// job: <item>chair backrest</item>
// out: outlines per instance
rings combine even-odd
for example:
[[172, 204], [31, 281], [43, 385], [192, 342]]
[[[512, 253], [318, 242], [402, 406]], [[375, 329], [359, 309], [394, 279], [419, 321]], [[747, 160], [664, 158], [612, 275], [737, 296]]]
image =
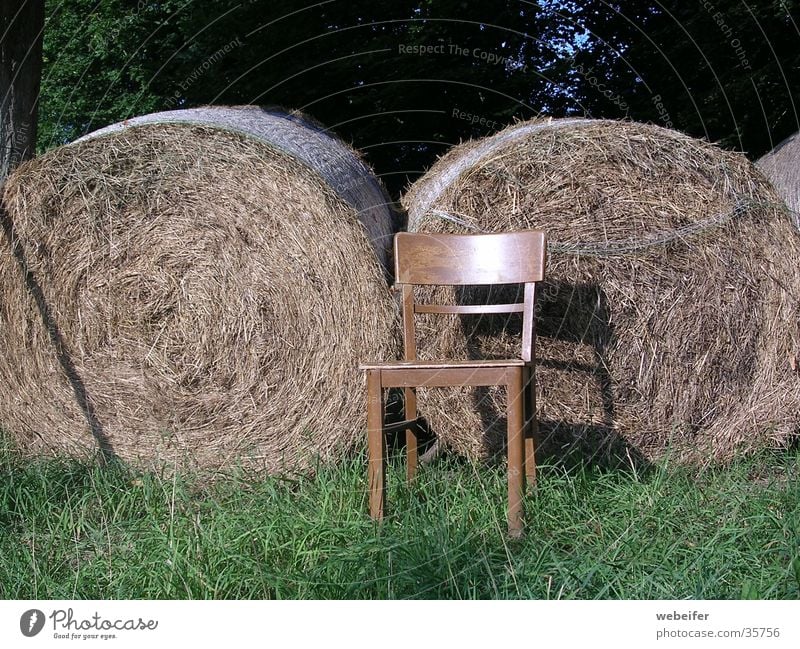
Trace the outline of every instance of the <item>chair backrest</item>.
[[[469, 234], [399, 233], [395, 236], [394, 247], [396, 284], [402, 289], [403, 328], [405, 359], [416, 360], [416, 348], [414, 318], [415, 313], [475, 314], [523, 313], [522, 360], [530, 362], [533, 354], [534, 332], [535, 283], [544, 279], [546, 259], [546, 237], [543, 231], [527, 231], [492, 234]], [[524, 302], [511, 304], [446, 305], [415, 303], [413, 285], [458, 285], [524, 284]]]

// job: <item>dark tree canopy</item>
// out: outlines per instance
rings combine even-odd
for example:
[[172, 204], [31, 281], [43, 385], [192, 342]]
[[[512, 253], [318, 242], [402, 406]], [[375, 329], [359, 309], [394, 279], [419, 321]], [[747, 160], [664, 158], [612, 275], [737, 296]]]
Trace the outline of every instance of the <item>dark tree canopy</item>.
[[[591, 74], [605, 84], [603, 95], [592, 83], [578, 81], [587, 110], [596, 115], [616, 117], [628, 114], [634, 119], [662, 124], [714, 141], [757, 157], [772, 148], [778, 141], [798, 130], [800, 123], [800, 22], [797, 0], [773, 0], [750, 2], [739, 0], [668, 0], [661, 2], [598, 2], [602, 10], [582, 16], [582, 22], [591, 32], [595, 46], [578, 52], [575, 69], [592, 70]], [[623, 112], [615, 99], [622, 97], [629, 108]]]
[[295, 0], [48, 0], [40, 148], [47, 148], [114, 121], [155, 110], [201, 105], [251, 103], [301, 109], [361, 148], [395, 194], [454, 142], [494, 132], [510, 122], [542, 114], [623, 117], [667, 125], [758, 156], [798, 127], [798, 82], [800, 55], [796, 0], [748, 2], [729, 0], [650, 1], [494, 0], [488, 3], [462, 0], [327, 0], [323, 2]]

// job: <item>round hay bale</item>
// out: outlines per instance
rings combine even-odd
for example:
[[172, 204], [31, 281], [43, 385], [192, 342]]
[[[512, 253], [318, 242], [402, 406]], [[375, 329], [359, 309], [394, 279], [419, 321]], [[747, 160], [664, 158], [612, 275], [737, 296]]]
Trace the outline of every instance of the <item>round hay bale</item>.
[[[597, 460], [617, 458], [646, 461], [669, 454], [676, 461], [698, 463], [729, 460], [735, 454], [770, 445], [784, 445], [797, 435], [800, 418], [800, 238], [765, 178], [742, 156], [663, 128], [635, 123], [567, 118], [517, 124], [492, 137], [454, 147], [402, 199], [409, 213], [409, 230], [434, 232], [503, 231], [533, 228], [546, 230], [549, 240], [548, 278], [538, 293], [538, 413], [542, 440], [551, 453], [605, 454]], [[419, 409], [445, 444], [476, 459], [500, 450], [505, 434], [503, 390], [420, 390]], [[518, 356], [519, 316], [423, 316], [419, 317], [420, 358]], [[472, 288], [451, 296], [464, 303], [489, 300], [486, 292]], [[516, 286], [492, 297], [502, 302], [515, 300]]]
[[756, 165], [777, 190], [792, 213], [796, 227], [800, 230], [800, 133], [796, 133], [781, 142], [770, 152], [759, 159]]
[[257, 139], [285, 152], [322, 176], [330, 188], [355, 210], [371, 241], [379, 259], [390, 274], [389, 255], [395, 228], [391, 214], [391, 200], [380, 182], [352, 148], [334, 136], [322, 125], [299, 111], [288, 112], [282, 109], [266, 109], [255, 106], [205, 106], [196, 108], [159, 112], [136, 117], [102, 128], [76, 140], [77, 143], [133, 127], [148, 124], [196, 124], [222, 128]]
[[[340, 196], [336, 188], [286, 148], [228, 127], [181, 123], [149, 123], [112, 131], [59, 148], [18, 168], [3, 187], [5, 237], [0, 258], [0, 423], [24, 452], [86, 453], [98, 449], [139, 466], [196, 469], [206, 473], [238, 464], [272, 473], [305, 470], [352, 445], [365, 426], [364, 386], [358, 363], [395, 355], [396, 309], [359, 211]], [[382, 199], [369, 207], [371, 214], [383, 213], [381, 229], [389, 228], [392, 216]], [[351, 177], [348, 187], [369, 186], [375, 179]], [[261, 113], [247, 110], [252, 125]]]

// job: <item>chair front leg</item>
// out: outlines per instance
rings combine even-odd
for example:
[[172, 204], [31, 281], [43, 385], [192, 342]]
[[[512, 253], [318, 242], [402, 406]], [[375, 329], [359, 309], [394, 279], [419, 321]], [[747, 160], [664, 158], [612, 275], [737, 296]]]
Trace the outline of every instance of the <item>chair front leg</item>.
[[384, 515], [386, 500], [386, 488], [385, 484], [386, 466], [386, 447], [383, 423], [384, 419], [384, 407], [383, 390], [380, 370], [367, 370], [367, 413], [368, 457], [369, 505], [370, 515], [373, 519], [381, 520]]
[[524, 427], [524, 390], [523, 367], [508, 368], [507, 379], [507, 438], [508, 460], [508, 535], [517, 539], [523, 535], [523, 500], [525, 484], [524, 461], [525, 450]]
[[536, 448], [536, 441], [538, 437], [538, 421], [536, 407], [536, 398], [535, 371], [532, 366], [525, 367], [525, 384], [523, 388], [525, 396], [525, 466], [526, 478], [529, 485], [535, 486], [537, 477], [536, 474], [536, 460], [535, 456]]

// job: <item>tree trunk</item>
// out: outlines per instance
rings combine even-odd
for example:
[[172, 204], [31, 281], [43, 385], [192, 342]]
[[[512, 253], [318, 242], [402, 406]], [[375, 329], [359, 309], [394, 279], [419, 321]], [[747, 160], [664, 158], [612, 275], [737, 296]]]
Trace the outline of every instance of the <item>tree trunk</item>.
[[35, 152], [37, 125], [37, 114], [42, 62], [42, 39], [44, 20], [44, 0], [0, 0], [0, 185], [20, 162], [33, 156]]

